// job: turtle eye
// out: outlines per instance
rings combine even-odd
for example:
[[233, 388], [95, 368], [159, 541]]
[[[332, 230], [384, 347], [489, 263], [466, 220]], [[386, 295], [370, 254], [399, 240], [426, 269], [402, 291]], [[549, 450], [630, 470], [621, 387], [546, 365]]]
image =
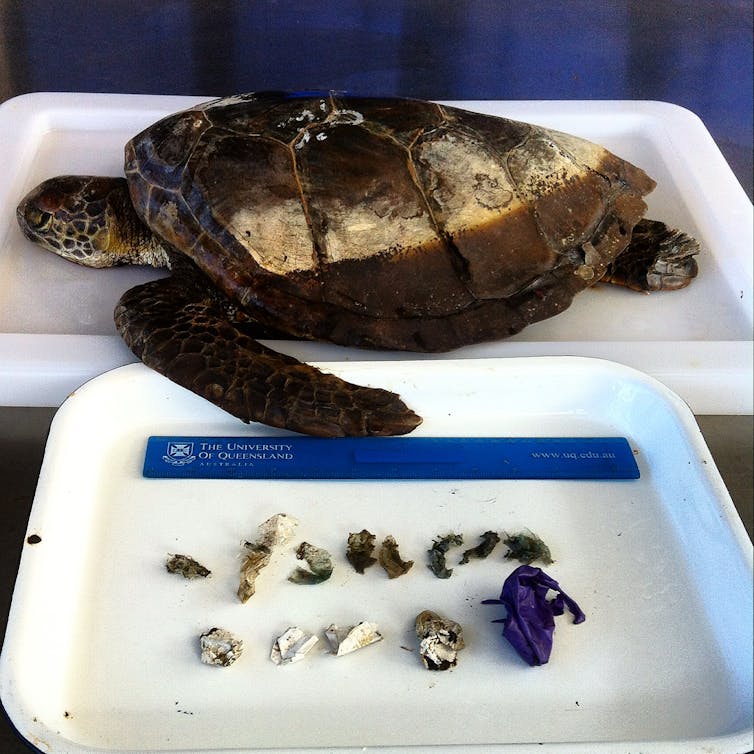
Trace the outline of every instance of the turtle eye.
[[50, 226], [53, 217], [52, 213], [40, 210], [30, 210], [27, 216], [27, 221], [31, 229], [39, 231], [44, 230]]

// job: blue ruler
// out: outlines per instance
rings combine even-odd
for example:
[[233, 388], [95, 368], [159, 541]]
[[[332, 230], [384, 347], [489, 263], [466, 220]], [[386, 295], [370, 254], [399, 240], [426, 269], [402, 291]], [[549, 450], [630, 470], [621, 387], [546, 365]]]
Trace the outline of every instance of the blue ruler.
[[217, 479], [638, 479], [639, 471], [633, 452], [627, 440], [621, 437], [494, 438], [432, 437], [339, 438], [329, 439], [296, 436], [288, 437], [235, 437], [151, 436], [148, 440], [143, 471], [144, 477], [180, 479], [202, 478]]

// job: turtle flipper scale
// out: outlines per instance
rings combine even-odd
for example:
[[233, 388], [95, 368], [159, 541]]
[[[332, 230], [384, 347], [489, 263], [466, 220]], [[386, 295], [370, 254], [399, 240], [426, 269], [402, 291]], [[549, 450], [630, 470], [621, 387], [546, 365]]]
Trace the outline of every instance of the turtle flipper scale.
[[355, 385], [263, 346], [229, 321], [216, 291], [209, 291], [197, 274], [197, 281], [187, 281], [184, 276], [161, 279], [131, 289], [122, 296], [115, 310], [116, 326], [129, 347], [141, 361], [176, 383], [203, 397], [246, 422], [255, 421], [312, 435], [326, 437], [406, 434], [422, 422], [395, 394], [385, 390]]

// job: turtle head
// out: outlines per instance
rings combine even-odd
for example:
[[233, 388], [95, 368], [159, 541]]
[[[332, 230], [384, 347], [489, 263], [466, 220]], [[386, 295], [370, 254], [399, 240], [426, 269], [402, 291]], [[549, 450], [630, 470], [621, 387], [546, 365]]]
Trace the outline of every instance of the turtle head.
[[107, 267], [132, 261], [122, 242], [122, 211], [124, 206], [131, 207], [125, 179], [87, 176], [59, 176], [45, 181], [26, 195], [17, 207], [17, 221], [27, 238], [59, 256], [82, 265], [93, 267]]

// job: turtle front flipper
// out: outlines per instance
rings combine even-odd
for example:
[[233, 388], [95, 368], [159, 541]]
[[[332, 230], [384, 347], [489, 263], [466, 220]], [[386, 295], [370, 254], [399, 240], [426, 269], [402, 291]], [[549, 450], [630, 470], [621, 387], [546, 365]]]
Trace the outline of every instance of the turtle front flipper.
[[622, 285], [641, 292], [651, 292], [661, 290], [676, 290], [688, 286], [698, 273], [698, 267], [695, 257], [699, 252], [699, 244], [695, 239], [679, 230], [670, 228], [662, 222], [643, 219], [635, 226], [629, 245], [609, 266], [600, 282]]
[[185, 275], [157, 280], [126, 291], [115, 309], [116, 326], [129, 347], [141, 361], [176, 383], [207, 399], [245, 422], [254, 421], [311, 435], [327, 437], [406, 434], [421, 423], [421, 418], [411, 411], [396, 394], [384, 390], [355, 385], [263, 346], [227, 319], [227, 305], [216, 291], [208, 289], [197, 273], [194, 280]]

